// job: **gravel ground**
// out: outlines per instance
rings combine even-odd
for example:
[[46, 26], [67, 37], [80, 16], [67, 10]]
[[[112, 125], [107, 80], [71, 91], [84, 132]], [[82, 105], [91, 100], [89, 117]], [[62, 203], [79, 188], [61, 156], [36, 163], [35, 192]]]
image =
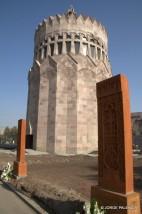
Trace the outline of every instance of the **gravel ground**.
[[[72, 156], [61, 156], [45, 154], [39, 154], [41, 155], [34, 154], [30, 154], [34, 151], [30, 151], [26, 157], [28, 165], [28, 177], [19, 180], [13, 184], [18, 187], [17, 188], [21, 189], [31, 196], [36, 198], [37, 196], [43, 199], [47, 198], [51, 200], [58, 201], [78, 201], [76, 200], [82, 201], [86, 200], [89, 201], [90, 197], [90, 191], [91, 185], [97, 185], [97, 157], [95, 156], [80, 155]], [[134, 172], [135, 190], [140, 192], [142, 197], [142, 156], [134, 156]], [[2, 169], [4, 165], [8, 162], [12, 163], [15, 159], [15, 153], [5, 153], [1, 152], [0, 157], [0, 169]]]

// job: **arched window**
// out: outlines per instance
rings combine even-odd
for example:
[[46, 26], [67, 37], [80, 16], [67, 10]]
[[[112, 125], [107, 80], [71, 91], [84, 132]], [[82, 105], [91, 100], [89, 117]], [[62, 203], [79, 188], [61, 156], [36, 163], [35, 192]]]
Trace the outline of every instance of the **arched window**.
[[51, 55], [52, 57], [54, 53], [54, 43], [52, 43], [51, 45], [50, 43]]
[[80, 48], [80, 42], [75, 42], [75, 53], [78, 54], [79, 54]]
[[102, 55], [103, 60], [105, 60], [105, 54], [103, 50]]
[[62, 43], [63, 42], [58, 42], [58, 54], [62, 54], [62, 45], [63, 47]]
[[90, 44], [91, 53], [91, 57], [94, 58], [95, 58], [95, 46], [91, 45]]
[[66, 52], [69, 53], [71, 52], [71, 41], [67, 41], [66, 44]]
[[86, 43], [81, 44], [83, 45], [83, 55], [85, 55], [85, 57], [88, 53], [88, 44]]
[[47, 54], [47, 46], [44, 46], [44, 58], [46, 58]]
[[97, 48], [97, 52], [98, 58], [99, 60], [101, 56], [101, 49], [99, 48]]

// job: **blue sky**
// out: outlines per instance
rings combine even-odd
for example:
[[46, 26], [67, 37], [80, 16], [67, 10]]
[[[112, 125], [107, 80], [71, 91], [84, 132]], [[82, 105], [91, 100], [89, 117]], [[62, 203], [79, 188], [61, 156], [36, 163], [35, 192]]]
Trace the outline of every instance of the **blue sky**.
[[25, 118], [26, 116], [27, 95], [28, 87], [27, 77], [29, 68], [32, 64], [33, 56], [33, 46], [34, 34], [37, 24], [50, 15], [54, 15], [65, 12], [70, 7], [68, 6], [73, 5], [76, 11], [85, 15], [88, 15], [93, 17], [100, 21], [107, 29], [109, 37], [109, 57], [112, 65], [113, 75], [120, 73], [124, 73], [127, 77], [129, 81], [131, 104], [131, 112], [142, 111], [142, 11], [142, 0], [106, 0], [46, 0], [1, 0], [0, 3], [0, 76], [1, 74], [0, 83], [0, 127], [17, 125], [17, 120], [20, 118]]

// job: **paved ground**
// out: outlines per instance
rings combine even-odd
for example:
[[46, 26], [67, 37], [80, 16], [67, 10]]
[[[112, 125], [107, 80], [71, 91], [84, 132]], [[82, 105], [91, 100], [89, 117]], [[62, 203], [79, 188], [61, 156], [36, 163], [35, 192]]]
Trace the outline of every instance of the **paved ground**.
[[35, 211], [34, 211], [27, 206], [23, 201], [16, 196], [16, 194], [11, 191], [5, 186], [0, 182], [0, 213], [3, 214], [17, 214], [15, 213], [20, 214], [35, 214]]

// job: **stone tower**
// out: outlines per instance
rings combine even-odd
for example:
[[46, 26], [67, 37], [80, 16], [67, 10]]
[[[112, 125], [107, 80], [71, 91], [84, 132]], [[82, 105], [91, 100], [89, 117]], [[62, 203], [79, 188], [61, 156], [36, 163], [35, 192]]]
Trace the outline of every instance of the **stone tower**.
[[28, 92], [27, 119], [28, 123], [27, 136], [33, 136], [33, 149], [44, 151], [51, 153], [63, 154], [85, 154], [95, 150], [97, 150], [98, 139], [97, 134], [97, 112], [96, 89], [96, 84], [97, 82], [112, 76], [111, 69], [108, 57], [108, 38], [105, 28], [98, 22], [92, 18], [81, 15], [77, 15], [74, 9], [69, 9], [65, 14], [61, 15], [51, 16], [38, 25], [35, 34], [34, 60], [33, 65], [29, 72], [28, 81], [29, 85]]

